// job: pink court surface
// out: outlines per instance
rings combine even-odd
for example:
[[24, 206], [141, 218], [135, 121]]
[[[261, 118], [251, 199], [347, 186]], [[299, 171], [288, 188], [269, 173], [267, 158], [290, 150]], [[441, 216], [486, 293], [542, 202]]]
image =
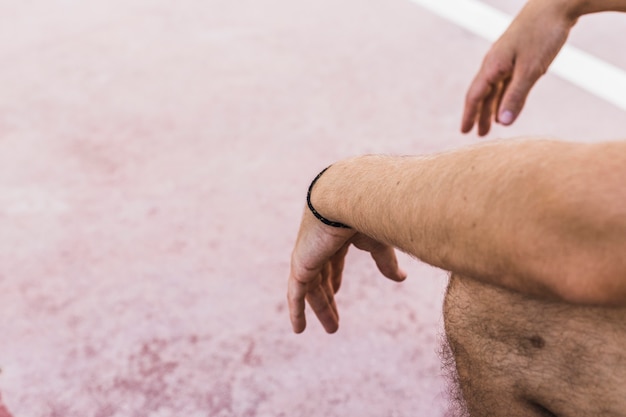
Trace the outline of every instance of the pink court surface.
[[[0, 0], [0, 417], [335, 416], [446, 416], [446, 385], [437, 352], [442, 332], [441, 306], [447, 274], [401, 255], [410, 279], [399, 285], [381, 278], [366, 255], [351, 252], [338, 302], [342, 320], [338, 334], [327, 336], [312, 316], [305, 334], [291, 334], [285, 299], [289, 260], [308, 183], [320, 169], [339, 158], [366, 153], [414, 154], [440, 151], [478, 142], [477, 136], [458, 133], [465, 90], [489, 46], [487, 41], [407, 0], [290, 1], [286, 0], [130, 0]], [[543, 134], [585, 142], [626, 137], [625, 111], [550, 73], [536, 86], [518, 123], [509, 129], [496, 128], [488, 138]], [[626, 65], [623, 49], [626, 16], [607, 14], [582, 18], [571, 38], [571, 44], [623, 69]], [[492, 5], [512, 15], [521, 7], [521, 1], [490, 1]]]

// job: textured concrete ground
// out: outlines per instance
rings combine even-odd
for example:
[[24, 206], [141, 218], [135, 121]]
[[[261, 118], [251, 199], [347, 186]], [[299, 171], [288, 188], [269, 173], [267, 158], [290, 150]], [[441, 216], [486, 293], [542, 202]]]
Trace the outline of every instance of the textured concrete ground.
[[[478, 139], [457, 134], [464, 91], [488, 47], [487, 43], [408, 2], [361, 0], [298, 2], [283, 0], [149, 0], [33, 0], [0, 2], [0, 417], [243, 416], [445, 416], [444, 382], [436, 352], [441, 328], [441, 306], [446, 274], [402, 256], [411, 279], [399, 286], [380, 278], [365, 255], [352, 253], [338, 302], [342, 315], [341, 331], [329, 337], [313, 319], [305, 335], [291, 335], [284, 297], [289, 256], [309, 181], [318, 170], [338, 158], [363, 153], [425, 153], [465, 145]], [[515, 127], [492, 135], [548, 134], [580, 140], [625, 137], [625, 113], [548, 74], [533, 93], [526, 111]], [[597, 44], [599, 56], [622, 50], [621, 40], [606, 31], [619, 24], [612, 15], [583, 21], [575, 42], [592, 53]]]

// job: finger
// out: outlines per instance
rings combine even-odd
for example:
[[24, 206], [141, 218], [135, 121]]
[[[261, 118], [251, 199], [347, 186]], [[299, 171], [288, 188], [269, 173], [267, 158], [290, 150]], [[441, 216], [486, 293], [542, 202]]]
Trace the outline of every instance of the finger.
[[381, 248], [371, 252], [371, 255], [375, 262], [378, 268], [385, 277], [398, 282], [404, 281], [407, 277], [407, 273], [401, 269], [400, 270], [395, 252], [392, 246], [385, 245], [381, 245]]
[[337, 253], [331, 260], [331, 271], [330, 280], [332, 284], [332, 288], [334, 293], [338, 292], [340, 288], [342, 280], [342, 276], [345, 262], [345, 257], [347, 253], [350, 246], [350, 242], [347, 242]]
[[485, 136], [489, 131], [491, 126], [491, 122], [493, 115], [493, 105], [495, 101], [496, 97], [499, 92], [499, 84], [496, 86], [490, 86], [491, 91], [489, 93], [484, 99], [482, 103], [478, 121], [478, 136]]
[[490, 87], [483, 76], [482, 69], [473, 81], [466, 95], [464, 111], [462, 118], [462, 124], [461, 129], [462, 133], [468, 133], [472, 128], [480, 111], [481, 105], [484, 98], [489, 92]]
[[470, 131], [480, 113], [481, 109], [485, 110], [484, 100], [493, 90], [497, 86], [504, 80], [510, 77], [513, 67], [513, 56], [499, 52], [495, 44], [490, 51], [485, 57], [482, 67], [468, 90], [466, 97], [465, 108], [462, 125], [462, 132], [466, 133]]
[[334, 297], [334, 291], [332, 282], [331, 278], [332, 272], [332, 266], [330, 262], [328, 262], [322, 273], [322, 288], [325, 293], [328, 300], [331, 308], [333, 311], [335, 316], [338, 320], [338, 312]]
[[333, 333], [337, 331], [338, 327], [338, 320], [331, 306], [327, 296], [322, 286], [318, 286], [306, 293], [306, 299], [309, 304], [327, 333]]
[[528, 70], [516, 70], [514, 73], [510, 83], [504, 91], [498, 113], [498, 121], [504, 125], [510, 125], [515, 121], [523, 108], [529, 93], [532, 88], [542, 74], [542, 71]]
[[288, 283], [288, 292], [287, 296], [291, 322], [293, 331], [296, 333], [300, 333], [304, 331], [306, 327], [305, 308], [305, 296], [307, 291], [306, 284], [299, 281], [292, 275], [290, 275]]
[[338, 322], [339, 320], [339, 316], [337, 307], [334, 295], [334, 290], [331, 283], [330, 279], [326, 281], [326, 284], [323, 289], [329, 301], [330, 306], [337, 320]]
[[509, 78], [505, 79], [501, 84], [500, 89], [497, 95], [497, 102], [494, 103], [494, 107], [493, 112], [495, 115], [495, 121], [500, 124], [498, 109], [502, 108], [501, 107], [502, 100], [504, 93], [507, 89], [510, 84], [511, 80], [510, 76]]

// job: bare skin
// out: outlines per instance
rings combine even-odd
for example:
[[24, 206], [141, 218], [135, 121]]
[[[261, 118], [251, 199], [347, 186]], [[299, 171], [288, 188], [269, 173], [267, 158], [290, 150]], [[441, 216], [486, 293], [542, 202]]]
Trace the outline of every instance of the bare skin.
[[458, 375], [459, 395], [452, 404], [457, 416], [538, 416], [582, 417], [589, 416], [626, 416], [626, 341], [626, 308], [576, 306], [556, 301], [540, 300], [456, 275], [450, 281], [444, 307], [446, 333], [454, 361], [449, 364], [458, 368], [452, 373]]
[[394, 247], [457, 275], [474, 277], [462, 286], [453, 278], [446, 302], [446, 329], [458, 368], [464, 400], [471, 416], [569, 416], [604, 415], [623, 416], [624, 357], [621, 352], [625, 340], [626, 280], [626, 189], [622, 186], [626, 173], [626, 142], [579, 144], [541, 140], [494, 142], [429, 157], [366, 156], [339, 162], [326, 171], [313, 188], [312, 201], [318, 212], [328, 219], [350, 225], [351, 229], [333, 228], [322, 223], [306, 208], [293, 252], [288, 288], [288, 300], [293, 330], [298, 334], [306, 328], [305, 299], [329, 334], [338, 330], [339, 316], [334, 296], [340, 287], [346, 254], [351, 244], [370, 253], [382, 274], [397, 282], [406, 278], [395, 257]]
[[604, 11], [619, 11], [626, 12], [626, 0], [530, 0], [499, 39], [494, 43], [484, 59], [482, 65], [467, 92], [461, 128], [462, 133], [467, 133], [476, 125], [479, 136], [487, 135], [493, 122], [509, 126], [517, 119], [533, 86], [546, 71], [566, 41], [571, 29], [582, 15]]
[[289, 282], [289, 299], [292, 325], [297, 333], [305, 328], [304, 303], [305, 297], [326, 329], [331, 332], [337, 330], [338, 320], [333, 295], [339, 286], [347, 247], [352, 244], [370, 252], [384, 275], [396, 281], [404, 279], [405, 275], [398, 267], [393, 248], [398, 248], [434, 266], [533, 296], [583, 304], [626, 305], [626, 189], [622, 186], [626, 173], [626, 142], [583, 144], [541, 140], [518, 140], [493, 142], [448, 153], [426, 157], [400, 157], [366, 156], [342, 161], [332, 166], [317, 182], [312, 193], [313, 206], [326, 218], [352, 226], [352, 230], [326, 226], [305, 210], [293, 254]]
[[[626, 340], [626, 308], [584, 307], [533, 298], [454, 274], [449, 286], [444, 311], [450, 356], [443, 358], [451, 367], [460, 387], [453, 409], [460, 416], [600, 416], [626, 416], [626, 355], [622, 349]], [[531, 0], [486, 55], [481, 68], [467, 92], [461, 130], [467, 134], [476, 124], [478, 136], [487, 135], [493, 121], [507, 126], [517, 119], [533, 86], [546, 71], [566, 40], [570, 30], [581, 15], [609, 10], [626, 12], [626, 0], [557, 0], [553, 1]]]
[[[313, 189], [312, 203], [325, 218], [350, 225], [351, 229], [333, 228], [322, 223], [305, 209], [292, 258], [287, 296], [294, 333], [305, 331], [305, 299], [329, 334], [338, 330], [339, 316], [334, 297], [341, 284], [345, 256], [351, 245], [369, 252], [383, 275], [397, 282], [407, 277], [397, 264], [394, 247], [452, 273], [444, 308], [446, 332], [450, 349], [449, 361], [460, 384], [459, 416], [535, 416], [539, 417], [626, 416], [626, 326], [626, 192], [622, 184], [626, 174], [626, 142], [587, 145], [530, 140], [493, 143], [440, 155], [400, 158], [368, 156], [339, 162], [325, 173]], [[493, 120], [508, 126], [517, 118], [533, 85], [545, 72], [567, 38], [570, 29], [581, 15], [607, 10], [626, 11], [626, 0], [531, 0], [489, 53], [467, 94], [461, 131], [468, 132], [477, 124], [479, 136], [488, 133]]]

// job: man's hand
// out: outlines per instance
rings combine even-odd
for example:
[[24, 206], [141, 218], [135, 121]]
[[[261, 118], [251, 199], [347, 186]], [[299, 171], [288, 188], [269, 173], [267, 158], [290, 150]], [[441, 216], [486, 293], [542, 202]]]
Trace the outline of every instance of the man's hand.
[[576, 22], [575, 15], [568, 6], [572, 2], [553, 0], [530, 0], [501, 37], [494, 44], [484, 59], [482, 66], [467, 92], [461, 130], [466, 134], [477, 123], [479, 136], [485, 136], [489, 131], [493, 120], [507, 126], [513, 123], [520, 113], [531, 89], [536, 82], [546, 71], [564, 44], [571, 28]]
[[380, 271], [391, 280], [402, 281], [406, 278], [406, 273], [399, 269], [394, 249], [390, 246], [376, 241], [352, 229], [335, 228], [322, 223], [311, 214], [309, 210], [305, 209], [299, 232], [291, 260], [291, 269], [288, 284], [288, 301], [292, 326], [295, 333], [301, 333], [306, 327], [305, 312], [305, 298], [327, 332], [334, 333], [338, 328], [338, 313], [334, 297], [341, 283], [345, 257], [351, 244], [362, 250], [370, 252]]

